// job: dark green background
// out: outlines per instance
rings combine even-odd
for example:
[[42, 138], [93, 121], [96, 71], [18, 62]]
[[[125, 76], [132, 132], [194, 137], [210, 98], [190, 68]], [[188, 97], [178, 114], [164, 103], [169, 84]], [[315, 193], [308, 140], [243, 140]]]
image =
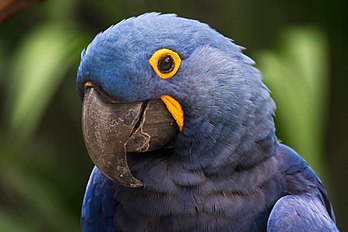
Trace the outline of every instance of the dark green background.
[[[348, 230], [347, 216], [348, 196], [348, 133], [348, 83], [347, 46], [348, 2], [343, 0], [278, 1], [274, 0], [257, 1], [247, 0], [243, 1], [231, 0], [210, 1], [204, 0], [174, 1], [142, 0], [102, 0], [98, 1], [86, 0], [47, 0], [15, 15], [0, 25], [0, 231], [79, 231], [79, 214], [85, 186], [92, 166], [83, 143], [80, 120], [81, 104], [75, 92], [75, 78], [81, 50], [90, 42], [97, 33], [125, 18], [153, 11], [168, 13], [175, 13], [183, 17], [194, 18], [206, 23], [228, 37], [232, 38], [239, 44], [249, 49], [245, 53], [257, 61], [256, 66], [262, 70], [266, 69], [272, 73], [272, 66], [263, 67], [265, 51], [283, 55], [285, 40], [291, 39], [286, 32], [293, 30], [301, 32], [301, 28], [313, 28], [325, 41], [323, 46], [325, 65], [321, 65], [317, 68], [327, 70], [327, 82], [323, 82], [326, 95], [313, 103], [325, 105], [318, 128], [322, 137], [315, 145], [320, 147], [321, 155], [302, 153], [322, 178], [328, 189], [336, 214], [338, 224], [341, 231]], [[279, 110], [276, 119], [278, 137], [297, 150], [301, 150], [301, 141], [297, 143], [286, 131], [291, 130], [296, 136], [297, 125], [290, 126], [281, 114], [287, 106], [277, 99], [284, 86], [280, 85], [275, 86], [265, 75], [265, 81], [269, 83]], [[297, 93], [293, 87], [288, 98]], [[38, 79], [38, 73], [48, 73]], [[321, 40], [314, 36], [310, 41]], [[312, 121], [317, 119], [309, 113]], [[31, 88], [26, 93], [26, 87]], [[295, 102], [301, 106], [301, 101]], [[288, 65], [285, 61], [280, 64]]]

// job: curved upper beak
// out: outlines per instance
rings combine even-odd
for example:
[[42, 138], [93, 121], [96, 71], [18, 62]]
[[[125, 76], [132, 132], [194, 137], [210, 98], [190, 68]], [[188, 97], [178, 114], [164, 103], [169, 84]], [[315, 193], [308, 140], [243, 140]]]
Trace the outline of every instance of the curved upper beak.
[[176, 123], [164, 104], [161, 100], [151, 100], [144, 102], [113, 102], [108, 100], [96, 89], [87, 84], [83, 100], [82, 121], [82, 125], [85, 143], [90, 157], [94, 163], [104, 175], [117, 182], [125, 186], [132, 187], [142, 187], [143, 183], [132, 175], [127, 163], [127, 152], [143, 152], [165, 148], [173, 146], [179, 130]]

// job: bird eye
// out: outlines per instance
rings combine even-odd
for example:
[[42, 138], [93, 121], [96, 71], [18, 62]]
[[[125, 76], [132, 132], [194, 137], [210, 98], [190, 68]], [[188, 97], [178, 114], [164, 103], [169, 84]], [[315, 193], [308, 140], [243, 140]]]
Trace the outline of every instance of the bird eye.
[[152, 56], [149, 60], [149, 62], [152, 67], [158, 76], [164, 79], [166, 79], [170, 78], [175, 75], [178, 70], [181, 63], [181, 59], [179, 55], [175, 52], [171, 50], [167, 49], [158, 49]]
[[175, 63], [173, 59], [170, 55], [166, 55], [166, 56], [161, 57], [158, 62], [158, 70], [163, 74], [171, 72], [174, 69]]

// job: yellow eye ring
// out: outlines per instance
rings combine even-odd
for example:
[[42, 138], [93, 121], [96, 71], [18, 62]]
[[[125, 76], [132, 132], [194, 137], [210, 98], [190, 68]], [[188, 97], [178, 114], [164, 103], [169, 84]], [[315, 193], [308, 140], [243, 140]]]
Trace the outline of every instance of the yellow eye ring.
[[175, 52], [169, 49], [164, 48], [156, 51], [149, 60], [149, 62], [152, 67], [158, 76], [164, 79], [167, 79], [173, 77], [177, 72], [179, 68], [181, 63], [181, 59], [179, 55]]

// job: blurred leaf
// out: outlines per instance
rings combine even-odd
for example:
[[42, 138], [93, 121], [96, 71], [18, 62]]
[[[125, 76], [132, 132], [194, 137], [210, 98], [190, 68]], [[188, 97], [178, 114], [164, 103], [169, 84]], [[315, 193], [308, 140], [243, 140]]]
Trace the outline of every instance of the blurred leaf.
[[[6, 138], [0, 136], [1, 139], [0, 144], [1, 149], [0, 160], [0, 168], [1, 172], [0, 179], [0, 193], [1, 191], [0, 200], [1, 205], [0, 212], [0, 231], [79, 231], [79, 222], [78, 218], [74, 216], [70, 210], [69, 205], [64, 202], [65, 194], [68, 190], [59, 191], [59, 189], [52, 187], [54, 179], [46, 178], [35, 164], [34, 160], [36, 156], [29, 151], [26, 151], [20, 147], [18, 148], [9, 145]], [[7, 229], [1, 230], [2, 225], [5, 228], [16, 226], [12, 229], [8, 230]], [[32, 213], [36, 216], [35, 222], [32, 222]], [[63, 170], [56, 168], [55, 172], [58, 174]], [[12, 223], [17, 219], [17, 224]], [[20, 156], [20, 154], [25, 154], [25, 156]], [[29, 230], [28, 226], [32, 227]], [[26, 228], [21, 230], [20, 228]]]
[[72, 18], [75, 12], [78, 2], [79, 1], [73, 0], [51, 0], [48, 2], [44, 2], [42, 5], [42, 10], [43, 14], [44, 14], [52, 20], [56, 21], [60, 21]]
[[12, 215], [7, 212], [0, 209], [0, 231], [2, 231], [7, 232], [5, 231], [17, 232], [28, 231], [26, 232], [36, 231], [32, 228], [27, 226], [29, 225], [22, 223], [18, 223], [18, 216], [16, 215]]
[[[54, 188], [50, 188], [50, 184], [46, 183], [36, 176], [33, 170], [27, 169], [23, 166], [19, 168], [15, 166], [13, 168], [4, 170], [5, 176], [10, 184], [21, 197], [21, 198], [27, 202], [31, 209], [30, 213], [34, 213], [38, 217], [36, 223], [38, 226], [43, 227], [40, 231], [45, 231], [44, 226], [46, 226], [52, 231], [79, 231], [79, 222], [78, 218], [74, 218], [67, 207], [66, 209], [60, 198]], [[56, 220], [58, 216], [60, 220]]]
[[10, 131], [16, 135], [19, 139], [25, 139], [30, 136], [37, 126], [42, 115], [63, 78], [69, 68], [78, 63], [79, 58], [79, 54], [85, 45], [85, 36], [77, 30], [66, 25], [53, 23], [41, 27], [25, 39], [12, 62], [11, 72], [9, 75], [9, 80], [11, 88], [9, 103], [9, 110]]
[[4, 44], [3, 46], [2, 42], [0, 38], [0, 82], [1, 84], [3, 77], [4, 79], [4, 74], [3, 69], [4, 71], [6, 64], [5, 53]]
[[283, 32], [278, 51], [264, 51], [258, 54], [257, 59], [260, 68], [277, 104], [276, 121], [284, 138], [279, 138], [285, 140], [291, 146], [300, 153], [318, 174], [323, 177], [324, 167], [323, 169], [324, 162], [322, 158], [323, 152], [323, 135], [325, 126], [324, 123], [326, 114], [328, 83], [328, 62], [327, 41], [323, 34], [318, 30], [311, 28], [294, 28]]

